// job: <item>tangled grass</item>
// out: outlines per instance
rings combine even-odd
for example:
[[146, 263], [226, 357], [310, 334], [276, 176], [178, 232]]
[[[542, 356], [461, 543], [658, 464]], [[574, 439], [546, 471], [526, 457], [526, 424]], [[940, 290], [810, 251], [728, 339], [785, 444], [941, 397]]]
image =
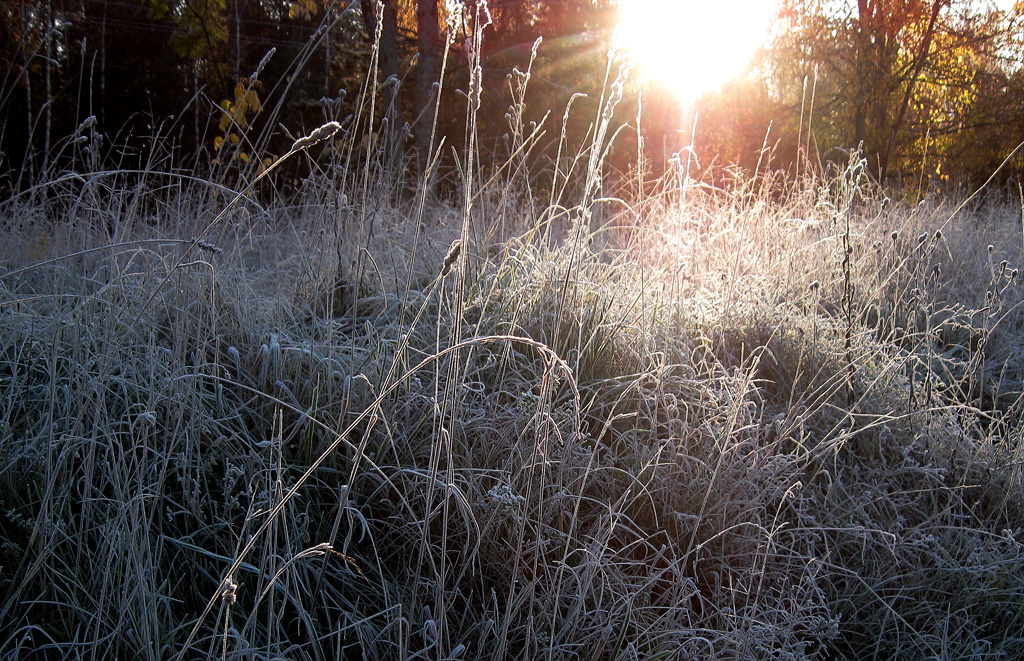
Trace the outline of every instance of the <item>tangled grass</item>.
[[54, 194], [3, 206], [9, 232], [0, 279], [0, 651], [3, 658], [369, 658], [373, 659], [1020, 658], [1024, 655], [1024, 489], [1021, 483], [1021, 217], [1008, 203], [950, 208], [944, 202], [892, 203], [861, 180], [854, 165], [787, 190], [776, 181], [725, 192], [685, 181], [641, 202], [611, 200], [609, 222], [590, 230], [585, 200], [576, 219], [558, 226], [554, 210], [533, 211], [503, 188], [485, 190], [468, 209], [358, 195], [325, 178], [311, 178], [298, 202], [235, 206], [201, 243], [192, 241], [225, 206], [224, 197], [196, 187], [150, 187], [119, 195]]

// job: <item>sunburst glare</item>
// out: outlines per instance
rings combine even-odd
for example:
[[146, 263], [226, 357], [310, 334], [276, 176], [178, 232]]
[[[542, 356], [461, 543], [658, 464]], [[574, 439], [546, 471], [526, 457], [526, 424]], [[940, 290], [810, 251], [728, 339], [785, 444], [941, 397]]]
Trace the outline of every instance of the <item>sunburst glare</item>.
[[616, 43], [627, 51], [645, 75], [661, 82], [670, 88], [683, 104], [689, 104], [702, 93], [718, 87], [741, 72], [759, 46], [763, 43], [779, 6], [776, 0], [622, 0], [619, 26], [616, 31]]

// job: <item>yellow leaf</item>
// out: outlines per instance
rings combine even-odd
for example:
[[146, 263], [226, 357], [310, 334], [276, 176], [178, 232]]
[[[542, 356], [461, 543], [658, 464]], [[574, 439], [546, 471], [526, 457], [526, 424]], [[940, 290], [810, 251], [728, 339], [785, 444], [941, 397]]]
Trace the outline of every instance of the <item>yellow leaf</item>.
[[224, 141], [222, 136], [217, 136], [214, 140], [214, 144], [215, 150], [219, 150], [223, 147]]
[[249, 90], [246, 96], [246, 102], [250, 110], [257, 112], [261, 111], [262, 109], [261, 103], [258, 95], [255, 90]]
[[249, 159], [248, 154], [244, 151], [239, 153], [239, 157], [242, 161], [243, 163], [247, 163]]
[[232, 144], [238, 144], [240, 140], [239, 136], [237, 134], [233, 133], [231, 134], [230, 134], [229, 138]]

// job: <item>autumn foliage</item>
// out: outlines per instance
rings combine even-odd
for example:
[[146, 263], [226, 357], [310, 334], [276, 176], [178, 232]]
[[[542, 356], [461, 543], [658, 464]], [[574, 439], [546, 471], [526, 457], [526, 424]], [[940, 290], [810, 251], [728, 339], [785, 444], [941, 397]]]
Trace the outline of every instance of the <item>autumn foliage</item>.
[[[324, 119], [358, 118], [355, 98], [373, 66], [378, 96], [398, 151], [421, 154], [418, 168], [426, 167], [424, 152], [443, 143], [462, 150], [468, 129], [461, 99], [473, 75], [472, 53], [478, 52], [483, 105], [474, 126], [485, 161], [505, 158], [506, 110], [512, 99], [507, 75], [533, 67], [525, 114], [527, 121], [555, 123], [574, 99], [564, 127], [581, 144], [596, 113], [607, 76], [620, 74], [610, 63], [617, 8], [615, 0], [439, 3], [435, 0], [363, 0], [341, 4], [322, 0], [136, 0], [114, 3], [97, 0], [25, 0], [0, 6], [0, 107], [8, 119], [0, 143], [6, 177], [23, 185], [57, 156], [56, 143], [91, 115], [97, 118], [96, 130], [110, 142], [130, 142], [138, 156], [157, 136], [169, 137], [198, 164], [222, 168], [227, 147], [234, 165], [244, 165], [256, 148], [280, 153], [295, 135]], [[645, 139], [646, 166], [659, 173], [673, 154], [690, 145], [701, 169], [733, 166], [795, 170], [845, 159], [850, 150], [862, 150], [876, 180], [911, 188], [984, 181], [998, 169], [997, 179], [1006, 180], [1023, 170], [1019, 153], [1004, 163], [1024, 134], [1021, 7], [1008, 11], [966, 0], [858, 0], [784, 0], [771, 37], [754, 58], [747, 73], [699, 98], [690, 115], [696, 126], [682, 120], [671, 94], [650, 88], [634, 70], [614, 123], [630, 129], [617, 138], [610, 161], [622, 172], [635, 165], [637, 127]], [[531, 151], [549, 160], [556, 157], [557, 142], [548, 136]], [[443, 151], [439, 168], [454, 165]]]

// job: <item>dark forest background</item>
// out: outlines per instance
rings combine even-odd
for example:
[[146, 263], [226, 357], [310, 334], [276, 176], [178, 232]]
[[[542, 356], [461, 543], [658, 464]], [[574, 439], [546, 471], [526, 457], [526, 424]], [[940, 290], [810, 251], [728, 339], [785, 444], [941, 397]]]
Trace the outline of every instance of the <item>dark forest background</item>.
[[[0, 8], [0, 171], [14, 189], [83, 159], [123, 168], [142, 168], [166, 158], [176, 166], [252, 176], [301, 135], [330, 119], [384, 136], [403, 172], [425, 168], [427, 151], [440, 145], [442, 171], [467, 145], [467, 91], [480, 84], [476, 132], [482, 163], [505, 163], [513, 150], [543, 165], [555, 158], [563, 128], [568, 150], [585, 141], [621, 68], [611, 57], [617, 0], [448, 0], [4, 0]], [[978, 184], [994, 173], [1004, 183], [1024, 173], [1024, 159], [1013, 151], [1024, 138], [1024, 2], [1010, 12], [973, 0], [784, 0], [771, 36], [745, 74], [698, 98], [694, 163], [705, 170], [720, 167], [797, 169], [830, 160], [847, 161], [849, 149], [861, 148], [875, 178], [888, 184], [919, 189], [942, 184]], [[618, 84], [622, 95], [612, 124], [622, 127], [609, 163], [622, 172], [635, 165], [638, 98], [649, 169], [660, 172], [669, 156], [687, 143], [672, 94], [633, 75]], [[373, 114], [367, 112], [364, 85], [375, 86]], [[532, 135], [525, 148], [508, 135]]]

